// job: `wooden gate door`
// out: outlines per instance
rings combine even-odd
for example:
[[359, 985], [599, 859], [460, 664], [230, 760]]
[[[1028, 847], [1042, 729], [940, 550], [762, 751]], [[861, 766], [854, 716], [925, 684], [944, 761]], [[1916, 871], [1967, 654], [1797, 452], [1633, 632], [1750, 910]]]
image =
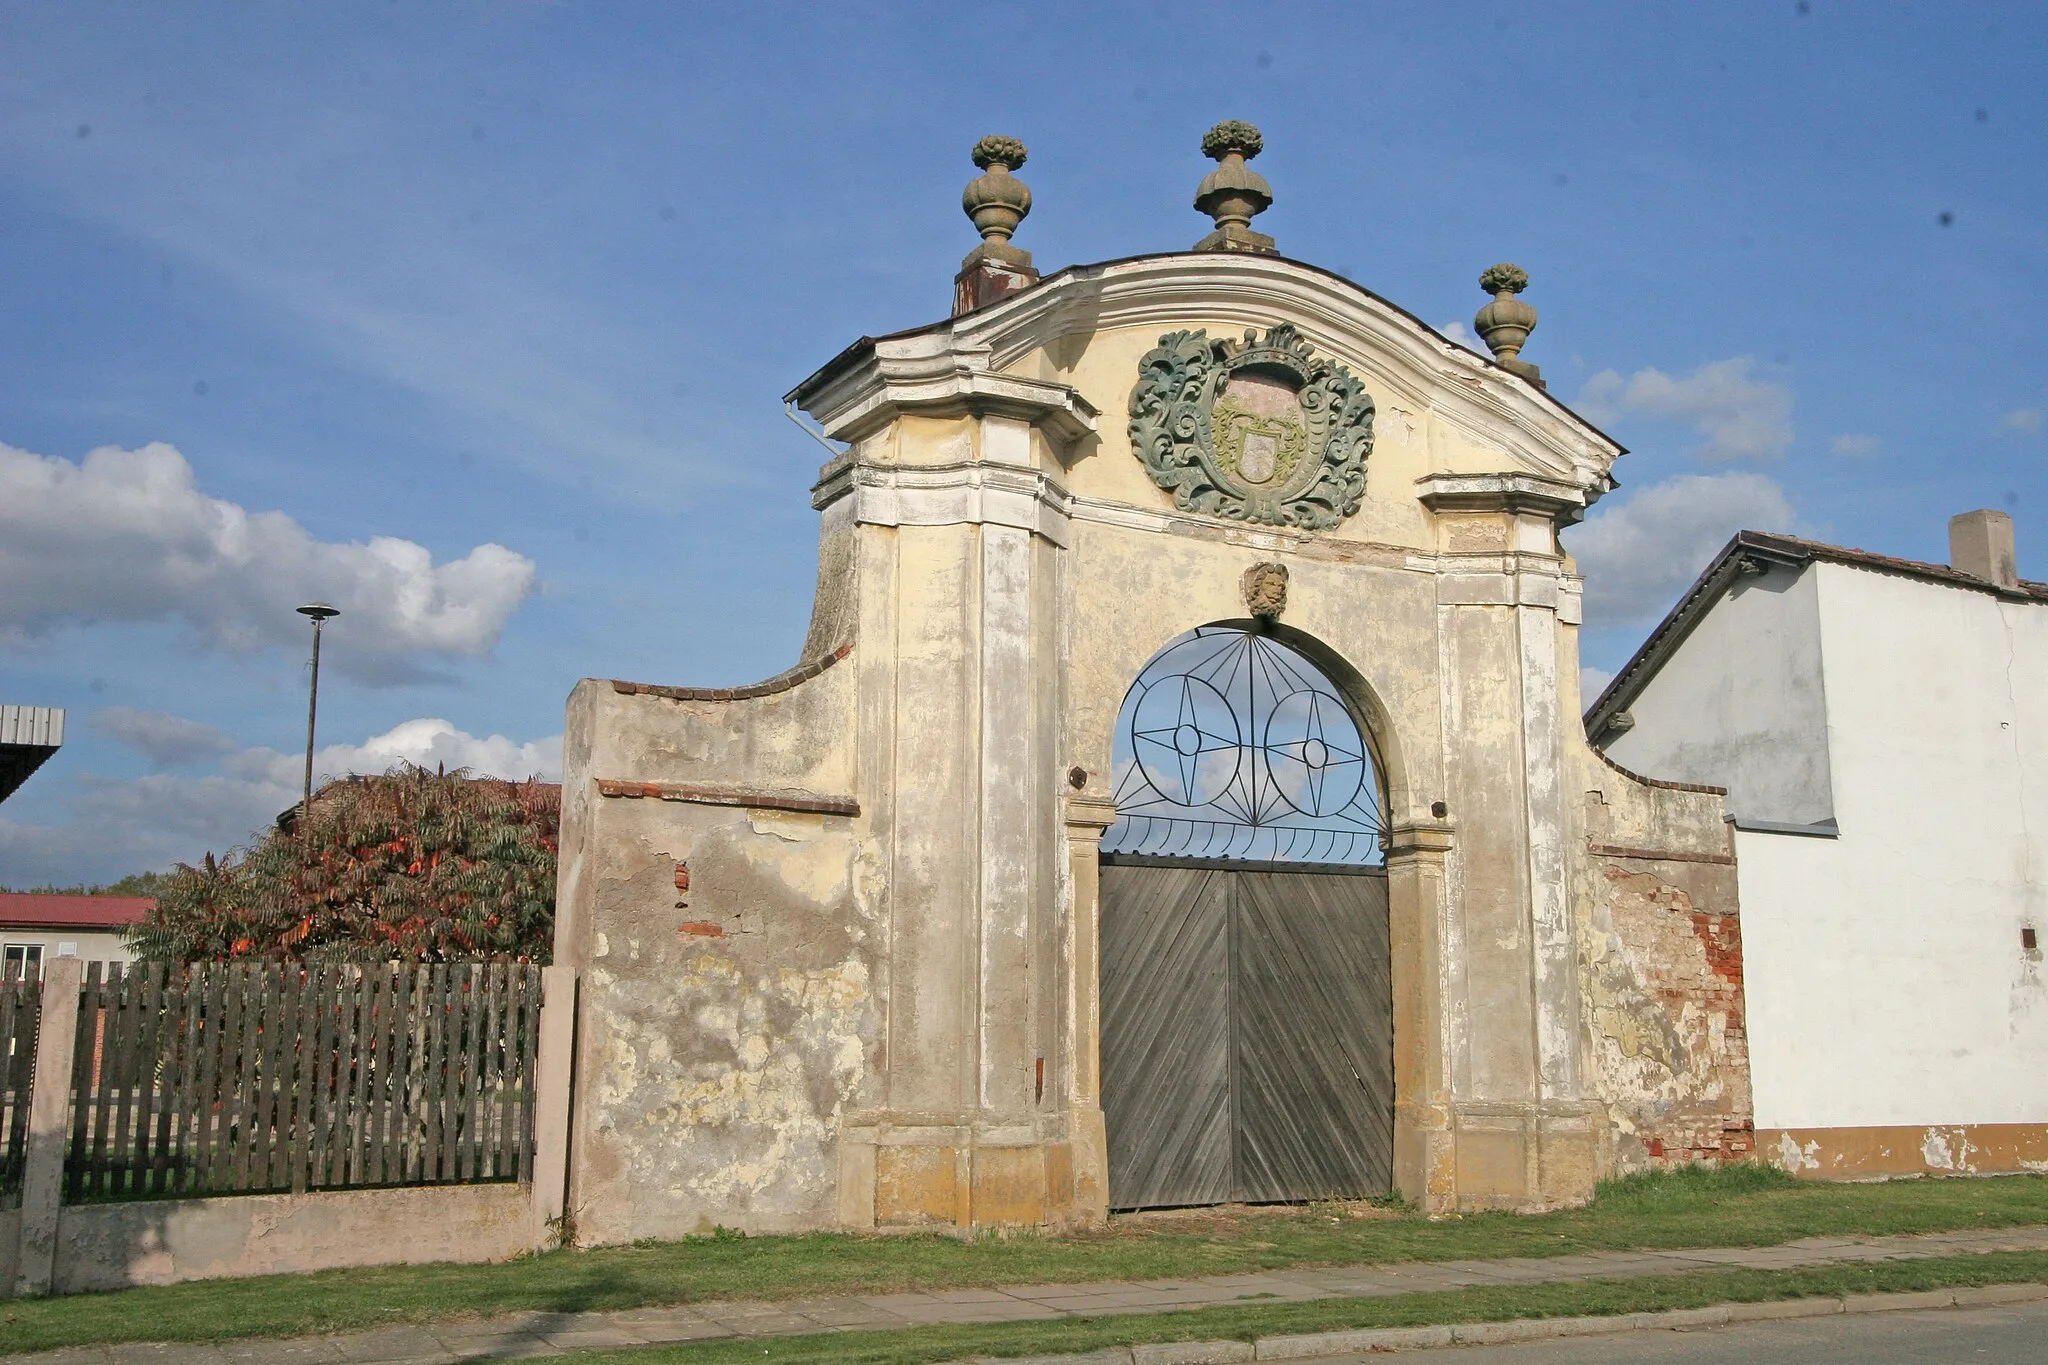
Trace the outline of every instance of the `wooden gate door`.
[[1393, 1122], [1391, 983], [1386, 884], [1382, 869], [1106, 857], [1101, 872], [1102, 1097], [1109, 1145], [1111, 1206], [1118, 1209], [1383, 1195], [1391, 1188]]

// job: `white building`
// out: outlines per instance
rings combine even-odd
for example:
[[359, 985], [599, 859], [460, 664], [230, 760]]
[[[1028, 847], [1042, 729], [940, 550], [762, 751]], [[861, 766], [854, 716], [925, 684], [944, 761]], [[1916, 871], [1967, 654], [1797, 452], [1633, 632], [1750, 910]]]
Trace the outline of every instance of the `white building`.
[[2048, 1170], [2048, 988], [2039, 936], [2048, 928], [2048, 585], [2018, 579], [2010, 518], [1981, 510], [1951, 521], [1951, 565], [1915, 563], [1777, 535], [1746, 532], [1734, 538], [1587, 713], [1588, 735], [1617, 764], [1651, 777], [1726, 787], [1737, 861], [1757, 1148], [1787, 1168], [1835, 1178], [1941, 1170]]

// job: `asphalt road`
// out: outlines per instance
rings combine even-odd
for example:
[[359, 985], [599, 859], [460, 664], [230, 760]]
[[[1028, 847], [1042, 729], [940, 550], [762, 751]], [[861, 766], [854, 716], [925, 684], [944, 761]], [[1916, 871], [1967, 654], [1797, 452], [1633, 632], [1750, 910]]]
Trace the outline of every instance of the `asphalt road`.
[[[1456, 1357], [1475, 1365], [1652, 1365], [1705, 1365], [1709, 1362], [1740, 1362], [1747, 1365], [1923, 1365], [1933, 1362], [1972, 1362], [1976, 1365], [2048, 1365], [2048, 1303], [2039, 1302], [2003, 1307], [1860, 1314], [1746, 1324], [1702, 1331], [1646, 1331], [1488, 1347], [1454, 1347], [1400, 1354], [1401, 1358]], [[1329, 1357], [1330, 1361], [1388, 1363], [1389, 1355]]]

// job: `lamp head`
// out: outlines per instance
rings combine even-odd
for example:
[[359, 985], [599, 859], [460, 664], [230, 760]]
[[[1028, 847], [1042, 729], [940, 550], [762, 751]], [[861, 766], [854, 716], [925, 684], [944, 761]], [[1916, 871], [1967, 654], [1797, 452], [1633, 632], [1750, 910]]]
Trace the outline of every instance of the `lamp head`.
[[296, 611], [318, 623], [323, 622], [340, 614], [338, 609], [326, 603], [315, 602], [300, 606]]

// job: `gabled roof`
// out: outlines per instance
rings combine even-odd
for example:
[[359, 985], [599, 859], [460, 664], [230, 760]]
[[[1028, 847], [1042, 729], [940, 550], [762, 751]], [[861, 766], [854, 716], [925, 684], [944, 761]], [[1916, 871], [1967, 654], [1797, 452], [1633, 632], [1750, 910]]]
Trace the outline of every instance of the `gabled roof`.
[[154, 898], [47, 893], [0, 893], [0, 928], [31, 929], [75, 929], [91, 931], [116, 931], [144, 921], [155, 903]]
[[1611, 720], [1628, 706], [1729, 587], [1751, 565], [1800, 567], [1820, 560], [2019, 601], [2048, 602], [2048, 583], [2023, 580], [2010, 589], [1944, 565], [1914, 561], [1773, 533], [1741, 531], [1729, 541], [1584, 714], [1586, 733], [1597, 745]]

